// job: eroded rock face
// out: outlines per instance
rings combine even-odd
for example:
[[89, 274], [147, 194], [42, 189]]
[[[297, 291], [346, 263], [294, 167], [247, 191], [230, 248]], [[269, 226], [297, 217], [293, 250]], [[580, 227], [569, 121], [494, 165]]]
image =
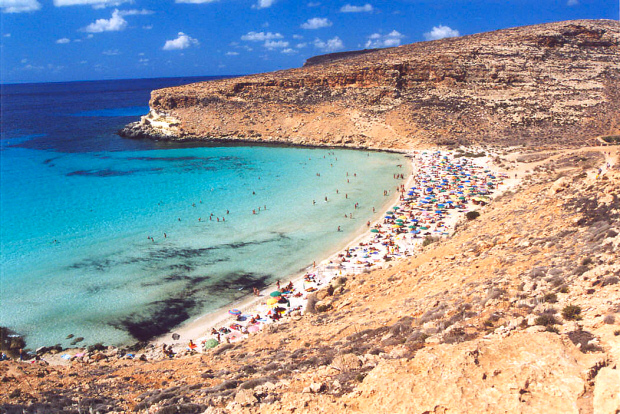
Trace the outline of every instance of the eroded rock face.
[[364, 407], [363, 412], [421, 413], [426, 412], [519, 412], [527, 413], [548, 412], [579, 413], [579, 399], [586, 389], [588, 377], [588, 367], [592, 365], [592, 359], [600, 356], [582, 354], [557, 336], [549, 333], [524, 333], [506, 338], [502, 341], [477, 341], [453, 346], [444, 344], [420, 350], [412, 360], [384, 360], [365, 379], [353, 404]]
[[[425, 42], [349, 56], [326, 56], [303, 68], [157, 90], [152, 93], [150, 107], [158, 113], [164, 113], [179, 120], [178, 131], [163, 138], [188, 139], [233, 139], [237, 140], [283, 142], [305, 145], [331, 145], [378, 148], [402, 148], [417, 144], [492, 142], [498, 144], [528, 143], [581, 144], [586, 139], [620, 130], [620, 22], [600, 20], [580, 20], [524, 27], [430, 42]], [[145, 124], [141, 135], [162, 138], [161, 134]]]

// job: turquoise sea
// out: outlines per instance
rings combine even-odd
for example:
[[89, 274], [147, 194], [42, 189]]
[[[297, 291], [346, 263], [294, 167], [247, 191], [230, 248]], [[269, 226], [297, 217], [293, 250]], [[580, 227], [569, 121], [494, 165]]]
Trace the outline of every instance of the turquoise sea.
[[[263, 146], [217, 146], [168, 144], [122, 139], [114, 132], [147, 112], [150, 90], [200, 79], [153, 79], [145, 80], [2, 86], [1, 197], [1, 234], [0, 324], [24, 335], [29, 348], [60, 343], [69, 346], [68, 334], [86, 338], [81, 344], [127, 344], [157, 336], [194, 317], [217, 309], [277, 279], [284, 279], [340, 247], [373, 216], [373, 206], [379, 215], [387, 206], [383, 190], [393, 190], [399, 182], [392, 175], [406, 172], [396, 164], [406, 164], [402, 155], [361, 151]], [[353, 219], [343, 218], [353, 212]]]

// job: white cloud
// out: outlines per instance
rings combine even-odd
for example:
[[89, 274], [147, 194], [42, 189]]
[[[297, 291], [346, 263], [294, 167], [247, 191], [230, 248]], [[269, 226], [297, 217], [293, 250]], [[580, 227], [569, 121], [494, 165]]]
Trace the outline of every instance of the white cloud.
[[48, 71], [57, 72], [62, 70], [65, 69], [65, 66], [61, 66], [52, 64], [42, 65], [37, 65], [27, 64], [21, 69], [26, 70], [42, 71], [47, 69]]
[[133, 0], [54, 0], [53, 4], [57, 7], [70, 6], [87, 5], [91, 5], [94, 9], [99, 9], [107, 7], [113, 7], [118, 6], [124, 3], [133, 3]]
[[180, 31], [177, 38], [172, 40], [167, 40], [164, 45], [163, 50], [179, 50], [188, 48], [194, 45], [199, 45], [199, 41], [187, 35]]
[[305, 43], [300, 43], [295, 46], [298, 48], [305, 48], [308, 44], [304, 42]]
[[66, 38], [61, 38], [55, 41], [57, 42], [54, 43], [61, 44], [65, 44], [70, 43], [70, 39]]
[[128, 24], [126, 20], [122, 17], [118, 9], [115, 9], [110, 19], [98, 19], [93, 23], [81, 29], [83, 31], [91, 33], [99, 33], [109, 31], [121, 31], [125, 29]]
[[106, 50], [102, 52], [103, 55], [110, 56], [115, 56], [120, 54], [120, 51], [117, 49], [109, 49], [111, 50]]
[[280, 41], [268, 40], [264, 43], [264, 47], [270, 50], [272, 50], [278, 48], [287, 48], [289, 47], [289, 43], [290, 42], [278, 40]]
[[432, 28], [431, 32], [424, 33], [425, 40], [436, 40], [444, 38], [455, 37], [461, 36], [458, 30], [455, 30], [447, 26], [440, 25]]
[[316, 17], [318, 18], [312, 18], [310, 19], [306, 22], [301, 25], [301, 28], [310, 30], [313, 29], [317, 29], [332, 26], [332, 22], [326, 18], [320, 18]]
[[145, 25], [141, 27], [145, 30], [149, 30], [153, 29], [153, 25]]
[[284, 48], [281, 53], [286, 54], [294, 54], [298, 53], [295, 49], [289, 48]]
[[248, 41], [265, 41], [275, 39], [281, 39], [284, 37], [280, 33], [276, 33], [266, 32], [268, 33], [261, 32], [257, 32], [251, 31], [246, 34], [241, 36], [241, 40]]
[[36, 0], [0, 0], [0, 8], [3, 13], [14, 13], [31, 12], [36, 11], [41, 9], [41, 4]]
[[402, 40], [405, 36], [394, 29], [393, 31], [386, 35], [382, 35], [378, 33], [375, 33], [369, 36], [368, 40], [365, 45], [365, 48], [377, 48], [392, 47], [399, 46]]
[[577, 0], [568, 0], [567, 2], [567, 6], [571, 6], [570, 7], [579, 5], [579, 1]]
[[123, 16], [144, 15], [149, 15], [154, 14], [154, 11], [149, 10], [145, 9], [137, 10], [139, 9], [131, 9], [129, 10], [124, 10], [120, 11], [120, 15]]
[[218, 0], [175, 0], [176, 3], [199, 4], [210, 3], [217, 1]]
[[292, 37], [297, 40], [303, 39], [303, 36], [296, 34], [295, 33]]
[[315, 39], [313, 43], [316, 48], [324, 52], [333, 52], [344, 49], [344, 45], [341, 39], [337, 36], [325, 42], [320, 39]]
[[307, 3], [307, 6], [310, 7], [317, 7], [321, 5], [321, 3], [319, 2], [311, 2]]
[[368, 3], [362, 6], [354, 6], [350, 4], [347, 4], [341, 7], [340, 11], [346, 13], [372, 12], [374, 10], [372, 5]]
[[253, 6], [253, 8], [259, 9], [268, 8], [272, 6], [275, 2], [275, 0], [258, 0], [256, 5]]
[[3, 37], [9, 38], [11, 37], [11, 33], [7, 33], [3, 34]]
[[238, 56], [239, 54], [239, 53], [234, 51], [230, 51], [225, 54], [228, 56]]

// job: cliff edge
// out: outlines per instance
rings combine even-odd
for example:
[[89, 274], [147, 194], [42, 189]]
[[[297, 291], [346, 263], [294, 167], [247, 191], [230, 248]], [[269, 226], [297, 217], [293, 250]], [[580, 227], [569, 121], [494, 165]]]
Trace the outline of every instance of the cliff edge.
[[611, 134], [620, 130], [620, 22], [606, 20], [577, 20], [508, 29], [456, 38], [417, 43], [360, 54], [338, 56], [334, 59], [312, 59], [312, 64], [301, 68], [169, 88], [153, 91], [150, 102], [151, 112], [139, 122], [130, 125], [120, 133], [125, 136], [175, 140], [238, 140], [306, 145], [330, 145], [371, 148], [404, 148], [429, 144], [534, 144], [584, 145], [597, 136]]

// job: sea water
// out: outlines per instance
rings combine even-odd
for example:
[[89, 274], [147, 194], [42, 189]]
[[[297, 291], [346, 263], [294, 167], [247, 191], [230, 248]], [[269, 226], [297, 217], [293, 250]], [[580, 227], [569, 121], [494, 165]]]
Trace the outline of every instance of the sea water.
[[169, 144], [122, 139], [113, 132], [147, 112], [150, 90], [199, 79], [158, 79], [134, 81], [114, 81], [2, 86], [3, 126], [1, 154], [1, 298], [0, 324], [25, 335], [29, 347], [54, 344], [69, 345], [68, 334], [85, 338], [81, 344], [103, 343], [117, 345], [150, 339], [193, 317], [221, 307], [278, 279], [282, 280], [328, 254], [351, 238], [367, 221], [387, 207], [383, 190], [395, 191], [394, 174], [407, 173], [402, 155], [348, 150], [299, 148], [270, 146], [217, 146]]

